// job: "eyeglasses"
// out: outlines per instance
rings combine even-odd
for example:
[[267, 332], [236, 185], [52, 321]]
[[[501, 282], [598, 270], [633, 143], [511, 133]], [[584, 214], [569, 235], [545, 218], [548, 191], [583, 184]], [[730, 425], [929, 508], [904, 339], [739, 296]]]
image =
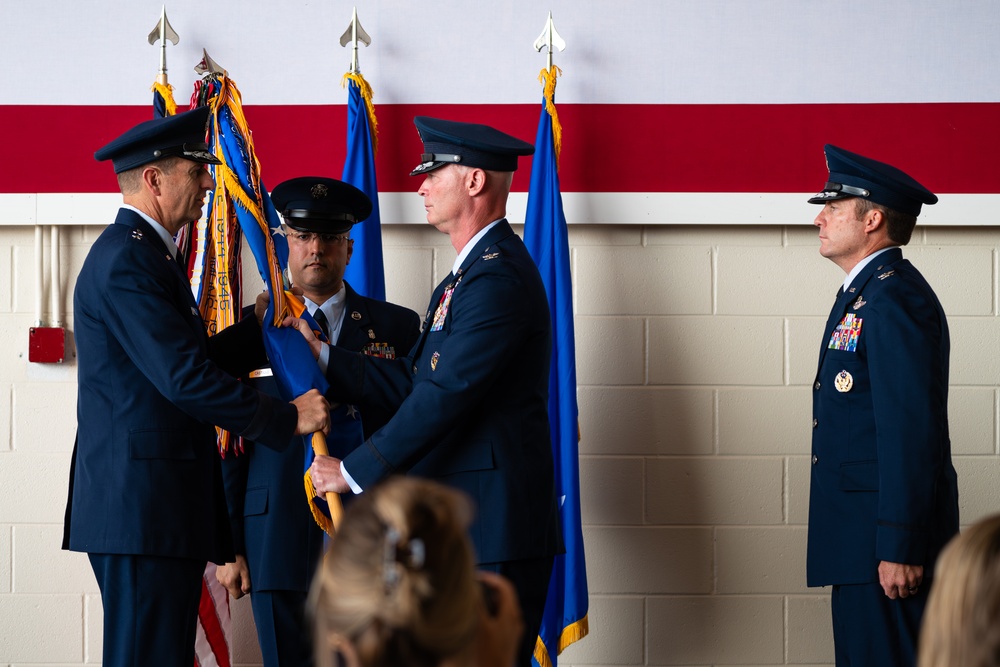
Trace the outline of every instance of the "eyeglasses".
[[308, 244], [318, 239], [322, 244], [330, 244], [341, 245], [351, 240], [348, 234], [334, 234], [296, 231], [292, 231], [285, 236], [299, 243]]

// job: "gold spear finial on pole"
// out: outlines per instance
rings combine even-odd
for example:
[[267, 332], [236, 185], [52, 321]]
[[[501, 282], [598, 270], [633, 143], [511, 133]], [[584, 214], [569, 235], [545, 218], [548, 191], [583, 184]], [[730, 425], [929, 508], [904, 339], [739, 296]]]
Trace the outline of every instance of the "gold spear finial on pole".
[[357, 17], [356, 7], [354, 7], [350, 24], [340, 39], [341, 46], [345, 47], [349, 44], [353, 44], [352, 57], [350, 69], [350, 73], [355, 74], [360, 71], [358, 61], [358, 43], [361, 42], [368, 46], [371, 44], [371, 39], [361, 25]]
[[164, 86], [168, 85], [166, 58], [166, 44], [169, 40], [172, 44], [177, 45], [179, 41], [179, 36], [170, 25], [165, 12], [165, 5], [163, 5], [161, 11], [161, 16], [157, 24], [148, 36], [149, 45], [153, 45], [159, 40], [161, 44], [159, 71], [157, 77], [156, 82]]
[[535, 50], [540, 52], [547, 47], [547, 68], [551, 70], [553, 63], [553, 49], [554, 47], [561, 51], [565, 50], [566, 44], [554, 27], [551, 10], [549, 11], [547, 20], [542, 32], [539, 37], [535, 40], [534, 45]]

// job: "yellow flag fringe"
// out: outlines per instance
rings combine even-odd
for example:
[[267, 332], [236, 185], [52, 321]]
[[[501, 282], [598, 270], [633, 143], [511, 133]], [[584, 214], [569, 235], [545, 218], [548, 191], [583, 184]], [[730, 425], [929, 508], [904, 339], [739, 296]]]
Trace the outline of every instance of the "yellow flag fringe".
[[[584, 616], [583, 618], [567, 626], [561, 633], [557, 650], [557, 655], [561, 654], [568, 646], [585, 637], [589, 631], [589, 625], [588, 616]], [[540, 667], [553, 667], [548, 651], [540, 637], [537, 637], [533, 654]]]
[[377, 154], [378, 142], [378, 126], [373, 101], [373, 91], [370, 85], [364, 78], [360, 72], [355, 73], [347, 72], [342, 79], [341, 87], [346, 87], [348, 81], [353, 81], [359, 88], [363, 101], [364, 99], [370, 130], [373, 154]]
[[154, 82], [151, 91], [159, 93], [165, 102], [165, 111], [167, 116], [175, 115], [177, 106], [173, 96], [173, 87], [169, 84], [162, 84], [158, 82]]
[[562, 129], [557, 110], [554, 101], [554, 96], [557, 77], [562, 75], [562, 70], [553, 64], [549, 70], [544, 68], [540, 71], [539, 80], [543, 85], [543, 95], [545, 99], [546, 109], [552, 119], [552, 124], [554, 151], [556, 158], [557, 169], [558, 169], [561, 150], [562, 138]]

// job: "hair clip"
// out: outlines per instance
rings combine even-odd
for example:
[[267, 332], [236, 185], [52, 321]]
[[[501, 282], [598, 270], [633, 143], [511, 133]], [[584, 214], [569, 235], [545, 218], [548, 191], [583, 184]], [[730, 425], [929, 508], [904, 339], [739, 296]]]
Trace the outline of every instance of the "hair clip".
[[399, 532], [394, 527], [388, 527], [386, 534], [383, 561], [383, 574], [386, 592], [391, 593], [394, 588], [398, 583], [400, 578], [399, 566], [397, 560], [397, 548], [400, 538]]
[[[383, 575], [386, 592], [390, 594], [401, 579], [399, 557], [399, 550], [400, 534], [394, 527], [389, 527], [386, 532], [385, 544], [383, 558]], [[407, 564], [411, 568], [417, 570], [421, 569], [425, 563], [426, 551], [424, 540], [416, 538], [409, 541]]]
[[410, 542], [409, 550], [410, 554], [409, 564], [413, 569], [418, 570], [422, 568], [425, 562], [426, 551], [424, 541], [418, 538], [414, 538]]

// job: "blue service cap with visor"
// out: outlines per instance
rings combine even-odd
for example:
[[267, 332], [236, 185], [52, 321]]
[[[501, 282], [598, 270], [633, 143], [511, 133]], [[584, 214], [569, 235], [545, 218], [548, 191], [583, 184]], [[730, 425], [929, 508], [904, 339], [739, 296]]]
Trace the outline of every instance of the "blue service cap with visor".
[[930, 205], [937, 203], [937, 196], [904, 172], [892, 166], [828, 144], [824, 148], [829, 174], [828, 180], [822, 191], [810, 198], [808, 203], [819, 204], [850, 197], [860, 197], [912, 216], [918, 216], [924, 203]]
[[359, 189], [347, 183], [328, 177], [307, 176], [290, 179], [279, 184], [269, 193], [272, 201], [288, 227], [298, 231], [325, 234], [340, 234], [349, 231], [355, 223], [363, 221], [371, 215], [373, 205], [369, 197]]
[[449, 164], [459, 164], [491, 171], [516, 172], [518, 156], [534, 154], [533, 145], [486, 125], [460, 122], [421, 116], [416, 116], [414, 121], [424, 147], [420, 165], [411, 171], [410, 176], [424, 174]]
[[210, 153], [206, 141], [206, 127], [210, 111], [208, 107], [199, 107], [193, 110], [144, 122], [130, 129], [95, 152], [94, 156], [97, 161], [111, 160], [116, 174], [168, 157], [177, 157], [205, 164], [221, 164], [220, 160]]

